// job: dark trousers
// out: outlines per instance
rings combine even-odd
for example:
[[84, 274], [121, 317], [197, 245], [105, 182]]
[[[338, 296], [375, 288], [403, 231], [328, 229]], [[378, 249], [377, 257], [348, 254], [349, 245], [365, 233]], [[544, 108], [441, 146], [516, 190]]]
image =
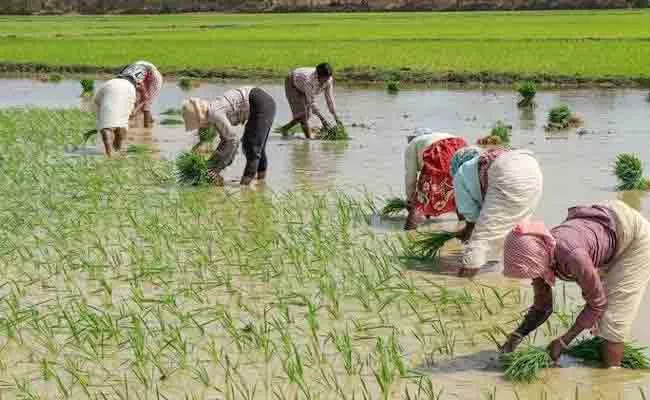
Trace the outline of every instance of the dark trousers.
[[246, 158], [246, 166], [243, 175], [247, 177], [254, 177], [258, 173], [266, 171], [268, 164], [265, 149], [275, 116], [276, 108], [275, 102], [269, 94], [260, 88], [253, 88], [249, 95], [250, 114], [242, 137], [242, 149]]

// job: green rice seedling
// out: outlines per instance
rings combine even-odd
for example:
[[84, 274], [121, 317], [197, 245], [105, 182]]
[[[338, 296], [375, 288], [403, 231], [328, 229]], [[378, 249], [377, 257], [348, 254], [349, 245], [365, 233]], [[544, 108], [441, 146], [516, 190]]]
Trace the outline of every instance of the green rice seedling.
[[540, 370], [548, 368], [552, 365], [552, 361], [548, 353], [542, 348], [534, 346], [529, 346], [521, 350], [510, 353], [501, 355], [502, 366], [504, 369], [505, 379], [516, 382], [524, 382], [528, 383], [534, 381], [537, 377]]
[[169, 126], [183, 125], [184, 124], [183, 120], [175, 118], [165, 118], [160, 121], [160, 125]]
[[386, 91], [390, 94], [397, 94], [400, 90], [399, 81], [391, 80], [386, 83]]
[[98, 133], [97, 129], [92, 129], [87, 131], [82, 134], [83, 143], [87, 143], [90, 138], [95, 137]]
[[178, 109], [173, 108], [169, 108], [160, 113], [162, 114], [160, 115], [169, 116], [179, 116], [181, 115], [181, 111]]
[[338, 335], [335, 331], [329, 332], [329, 339], [331, 339], [335, 346], [339, 354], [342, 358], [344, 367], [348, 375], [354, 375], [356, 372], [354, 368], [354, 351], [352, 345], [352, 339], [350, 335], [347, 326], [344, 333]]
[[48, 76], [48, 81], [52, 83], [58, 83], [62, 81], [64, 76], [58, 73], [53, 73]]
[[405, 400], [441, 400], [445, 389], [436, 390], [430, 377], [419, 376], [417, 383], [417, 391], [413, 394], [409, 393], [408, 386], [405, 390]]
[[410, 259], [425, 261], [428, 260], [435, 260], [445, 243], [457, 236], [454, 232], [438, 231], [433, 232], [420, 233], [417, 238], [406, 242], [405, 245], [405, 258]]
[[181, 77], [178, 81], [178, 85], [183, 91], [187, 91], [191, 90], [194, 84], [192, 79], [187, 77]]
[[[570, 346], [566, 351], [567, 355], [587, 361], [601, 363], [602, 359], [601, 347], [604, 339], [597, 337], [584, 339]], [[646, 347], [637, 346], [632, 343], [625, 343], [623, 358], [621, 367], [631, 369], [650, 369], [650, 358], [646, 353]]]
[[200, 128], [198, 131], [198, 135], [199, 141], [197, 145], [194, 147], [212, 143], [216, 138], [217, 136], [217, 132], [215, 127], [211, 125], [212, 126]]
[[497, 137], [500, 139], [500, 144], [509, 144], [511, 139], [511, 135], [512, 127], [511, 125], [507, 125], [500, 120], [496, 122], [491, 131], [490, 136]]
[[146, 154], [151, 153], [152, 150], [151, 147], [145, 144], [130, 144], [127, 148], [127, 153], [138, 154]]
[[334, 141], [345, 140], [349, 140], [350, 138], [345, 128], [342, 124], [337, 124], [326, 129], [321, 129], [317, 137], [321, 140]]
[[82, 95], [90, 95], [94, 92], [95, 86], [95, 81], [91, 79], [83, 79], [79, 82], [82, 88]]
[[406, 209], [408, 205], [406, 200], [399, 198], [395, 197], [387, 200], [385, 205], [381, 211], [381, 215], [386, 216], [390, 216], [395, 215]]
[[193, 152], [184, 152], [179, 155], [176, 160], [177, 178], [181, 184], [186, 184], [195, 186], [208, 183], [209, 179], [207, 174], [208, 168], [207, 160], [200, 155]]
[[298, 124], [287, 130], [283, 130], [282, 127], [276, 127], [273, 129], [273, 133], [278, 134], [285, 138], [289, 137], [293, 137], [293, 136], [302, 134], [302, 127]]
[[526, 81], [519, 84], [516, 91], [520, 94], [520, 99], [517, 103], [519, 107], [528, 107], [534, 105], [534, 98], [536, 94], [537, 90], [535, 83], [531, 81]]
[[549, 112], [548, 117], [547, 125], [545, 127], [546, 130], [558, 130], [565, 129], [571, 127], [575, 127], [581, 125], [583, 121], [578, 114], [573, 113], [571, 109], [566, 105], [562, 105], [551, 108]]
[[634, 154], [625, 153], [617, 155], [614, 167], [614, 174], [618, 180], [617, 190], [646, 190], [650, 189], [650, 181], [643, 175], [643, 164], [639, 157]]

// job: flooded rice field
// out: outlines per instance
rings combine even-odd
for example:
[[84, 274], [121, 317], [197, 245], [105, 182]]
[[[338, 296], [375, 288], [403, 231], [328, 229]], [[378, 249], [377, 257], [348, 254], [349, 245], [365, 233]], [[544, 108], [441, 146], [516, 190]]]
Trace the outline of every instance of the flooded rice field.
[[[22, 294], [32, 304], [46, 304], [52, 314], [78, 317], [56, 329], [13, 308], [12, 325], [28, 320], [35, 326], [22, 338], [18, 328], [1, 341], [0, 396], [30, 398], [20, 385], [28, 382], [42, 398], [121, 398], [292, 399], [296, 398], [471, 399], [641, 399], [650, 381], [650, 374], [631, 371], [610, 371], [578, 366], [572, 359], [563, 360], [563, 368], [547, 370], [539, 383], [514, 386], [503, 381], [490, 335], [511, 329], [532, 298], [529, 289], [490, 271], [472, 283], [422, 268], [398, 270], [381, 249], [396, 245], [395, 234], [401, 230], [403, 219], [373, 220], [370, 227], [350, 229], [360, 218], [349, 210], [365, 193], [378, 197], [400, 196], [403, 190], [403, 154], [407, 136], [419, 127], [452, 133], [476, 141], [499, 119], [513, 125], [512, 145], [534, 150], [544, 173], [544, 195], [537, 214], [550, 224], [560, 223], [570, 205], [619, 197], [650, 217], [650, 204], [643, 192], [616, 193], [612, 166], [617, 153], [635, 152], [644, 160], [650, 159], [650, 108], [646, 91], [631, 89], [565, 89], [538, 92], [534, 110], [518, 110], [516, 92], [500, 89], [411, 88], [390, 96], [380, 87], [337, 87], [336, 104], [353, 140], [334, 143], [272, 136], [268, 144], [269, 175], [265, 193], [280, 193], [279, 206], [263, 194], [239, 193], [235, 183], [216, 195], [189, 190], [174, 217], [161, 212], [143, 196], [136, 205], [123, 198], [125, 214], [100, 229], [111, 235], [104, 244], [115, 251], [97, 255], [113, 270], [90, 268], [85, 258], [73, 252], [57, 261], [75, 259], [83, 275], [70, 279], [46, 259], [56, 256], [45, 250], [29, 258], [33, 282], [43, 285], [44, 297], [38, 289]], [[80, 98], [79, 82], [44, 83], [27, 79], [0, 80], [0, 107], [87, 108], [89, 100]], [[180, 126], [156, 126], [152, 129], [132, 128], [128, 141], [152, 146], [155, 158], [172, 159], [195, 142]], [[205, 83], [187, 93], [167, 82], [155, 107], [155, 113], [178, 106], [186, 96], [210, 98], [248, 81], [223, 84]], [[583, 116], [588, 134], [579, 135], [573, 130], [547, 134], [543, 128], [549, 108], [565, 103]], [[556, 315], [573, 316], [581, 302], [576, 285], [567, 284], [556, 288]], [[305, 210], [320, 210], [318, 194], [336, 191], [347, 194], [334, 211], [312, 212], [304, 230], [290, 228]], [[633, 332], [638, 343], [650, 346], [650, 315], [643, 306]], [[288, 120], [289, 112], [281, 85], [262, 84], [278, 102], [277, 126]], [[560, 317], [538, 330], [536, 343], [541, 344], [566, 329]], [[19, 275], [17, 266], [0, 287], [3, 300], [21, 294], [8, 280]], [[244, 166], [242, 154], [225, 173], [230, 182], [237, 180]], [[101, 147], [66, 150], [66, 157], [101, 155]], [[195, 231], [197, 224], [222, 230], [207, 239]], [[240, 223], [254, 228], [255, 235], [232, 233]], [[72, 359], [57, 355], [68, 346], [82, 356]], [[136, 236], [122, 225], [138, 222]], [[138, 240], [148, 243], [146, 253], [139, 254]], [[171, 264], [189, 272], [184, 275], [169, 270]], [[454, 219], [433, 222], [453, 228]], [[179, 255], [165, 253], [174, 242]], [[219, 270], [205, 267], [207, 261], [219, 264]], [[93, 242], [90, 237], [80, 237], [80, 243]], [[155, 230], [160, 224], [170, 224], [166, 230]], [[62, 236], [60, 246], [72, 246]], [[133, 249], [123, 243], [133, 240]]]

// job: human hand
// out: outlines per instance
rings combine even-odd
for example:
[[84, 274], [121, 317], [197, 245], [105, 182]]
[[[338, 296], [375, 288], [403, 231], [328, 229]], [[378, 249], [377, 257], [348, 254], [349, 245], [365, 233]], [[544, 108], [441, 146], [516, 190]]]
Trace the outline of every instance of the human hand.
[[554, 340], [548, 345], [547, 350], [548, 353], [550, 357], [557, 366], [557, 364], [560, 358], [562, 352], [565, 348], [566, 346], [561, 337]]
[[508, 338], [508, 339], [504, 345], [500, 347], [500, 352], [505, 354], [513, 352], [516, 349], [523, 339], [524, 338], [520, 335], [513, 333]]
[[468, 241], [471, 235], [471, 233], [466, 227], [456, 232], [456, 238], [457, 238], [463, 242], [464, 242]]

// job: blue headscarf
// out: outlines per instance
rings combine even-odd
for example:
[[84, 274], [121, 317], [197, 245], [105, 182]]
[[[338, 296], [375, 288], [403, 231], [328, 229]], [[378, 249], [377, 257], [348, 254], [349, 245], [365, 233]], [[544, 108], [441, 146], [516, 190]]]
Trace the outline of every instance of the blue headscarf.
[[459, 168], [466, 162], [480, 155], [480, 148], [473, 146], [468, 146], [460, 149], [455, 152], [450, 163], [450, 172], [452, 177], [454, 177]]

